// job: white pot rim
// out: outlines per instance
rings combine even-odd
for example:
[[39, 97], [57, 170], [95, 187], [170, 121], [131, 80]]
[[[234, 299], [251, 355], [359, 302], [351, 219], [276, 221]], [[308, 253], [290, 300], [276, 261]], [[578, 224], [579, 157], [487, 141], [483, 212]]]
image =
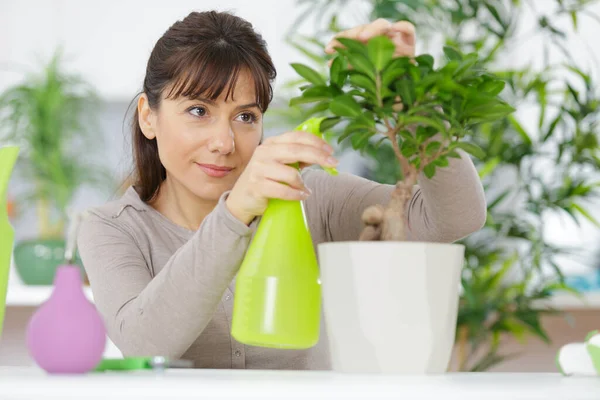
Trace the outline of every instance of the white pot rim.
[[351, 246], [357, 248], [390, 247], [417, 248], [458, 249], [464, 249], [466, 245], [454, 243], [431, 242], [409, 241], [337, 241], [335, 242], [326, 242], [318, 244], [318, 247], [330, 248], [339, 247], [347, 247]]

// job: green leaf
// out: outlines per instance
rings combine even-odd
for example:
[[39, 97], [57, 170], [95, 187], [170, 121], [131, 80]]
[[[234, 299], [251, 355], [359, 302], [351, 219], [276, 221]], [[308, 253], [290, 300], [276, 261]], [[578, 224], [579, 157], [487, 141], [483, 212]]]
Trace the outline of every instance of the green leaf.
[[347, 56], [349, 62], [352, 67], [356, 70], [363, 73], [375, 81], [375, 68], [369, 59], [365, 55], [358, 53], [348, 53]]
[[375, 67], [377, 71], [381, 71], [388, 63], [392, 58], [395, 50], [395, 46], [391, 39], [388, 36], [382, 35], [371, 38], [368, 42], [367, 47], [368, 55], [370, 60]]
[[408, 141], [404, 141], [402, 144], [401, 151], [402, 155], [407, 158], [410, 158], [418, 152], [418, 147], [415, 142]]
[[427, 178], [430, 179], [434, 177], [436, 170], [436, 166], [433, 164], [435, 163], [430, 163], [424, 167], [424, 172]]
[[496, 96], [501, 93], [505, 86], [506, 82], [502, 81], [488, 81], [479, 87], [479, 90], [488, 94], [492, 96]]
[[370, 92], [374, 95], [376, 95], [376, 86], [374, 81], [361, 73], [357, 73], [355, 70], [353, 74], [352, 72], [349, 79], [352, 84], [360, 88], [365, 89]]
[[401, 97], [403, 105], [410, 106], [414, 103], [415, 97], [414, 85], [412, 81], [408, 80], [398, 80], [396, 83], [396, 87]]
[[352, 135], [351, 140], [352, 146], [355, 150], [359, 150], [366, 146], [370, 138], [375, 133], [368, 131], [361, 131], [360, 133], [356, 133]]
[[513, 127], [519, 134], [523, 140], [527, 145], [531, 145], [532, 141], [530, 137], [519, 122], [518, 122], [514, 116], [510, 115], [508, 118], [509, 121]]
[[322, 101], [315, 105], [306, 112], [306, 115], [310, 116], [311, 115], [328, 110], [329, 108], [329, 102], [327, 101]]
[[454, 150], [450, 150], [447, 154], [448, 157], [453, 158], [460, 159], [462, 158], [460, 154], [459, 154]]
[[403, 140], [411, 142], [414, 142], [416, 146], [416, 139], [413, 133], [408, 130], [404, 129], [399, 132], [398, 135], [400, 135]]
[[424, 66], [428, 68], [429, 69], [433, 69], [434, 63], [434, 57], [428, 54], [423, 54], [418, 56], [415, 59], [419, 65], [420, 66]]
[[298, 105], [310, 103], [324, 100], [327, 98], [313, 98], [301, 96], [296, 96], [298, 97], [291, 98], [289, 104], [290, 108]]
[[344, 83], [347, 74], [343, 71], [345, 64], [344, 56], [338, 55], [332, 63], [330, 70], [330, 81], [340, 87], [342, 87]]
[[572, 203], [571, 206], [574, 209], [584, 216], [587, 220], [594, 224], [596, 227], [600, 227], [600, 224], [589, 212], [579, 205], [575, 203]]
[[461, 53], [455, 49], [449, 46], [444, 46], [443, 51], [447, 58], [452, 61], [462, 61], [463, 58]]
[[298, 105], [331, 99], [332, 95], [331, 89], [329, 87], [322, 85], [315, 86], [311, 85], [308, 88], [304, 90], [301, 96], [295, 97], [290, 100], [290, 106], [294, 106]]
[[368, 54], [367, 47], [363, 42], [353, 39], [340, 37], [335, 39], [344, 46], [348, 50], [352, 53], [361, 54], [365, 56]]
[[328, 98], [332, 97], [332, 92], [330, 88], [330, 87], [323, 85], [316, 85], [318, 86], [311, 85], [311, 86], [305, 89], [302, 94], [303, 96], [308, 98], [313, 97], [324, 97]]
[[345, 117], [359, 117], [362, 113], [362, 108], [351, 96], [343, 95], [335, 98], [333, 100], [330, 104], [330, 109], [335, 115]]
[[330, 117], [321, 121], [320, 128], [320, 132], [324, 132], [331, 129], [341, 121], [341, 117]]
[[469, 55], [464, 58], [464, 59], [460, 64], [456, 70], [454, 72], [453, 76], [456, 78], [460, 76], [470, 69], [478, 60], [476, 56], [474, 55]]
[[406, 73], [406, 68], [402, 68], [398, 67], [400, 68], [388, 69], [384, 70], [382, 74], [382, 85], [383, 87], [387, 87], [393, 82], [399, 79]]
[[479, 175], [480, 179], [484, 178], [494, 171], [497, 166], [500, 162], [502, 160], [498, 157], [496, 157], [490, 160], [489, 160], [483, 165], [479, 171]]
[[441, 156], [436, 159], [435, 158], [434, 164], [438, 167], [444, 168], [449, 166], [449, 161], [447, 157], [445, 156]]
[[547, 131], [542, 140], [542, 142], [546, 142], [552, 135], [558, 124], [562, 120], [563, 116], [562, 113], [559, 113], [550, 124]]
[[485, 6], [493, 17], [498, 23], [498, 24], [504, 28], [505, 27], [505, 23], [500, 16], [496, 8], [492, 5], [488, 3], [484, 3]]
[[445, 132], [445, 127], [442, 122], [430, 117], [414, 115], [409, 117], [404, 118], [403, 122], [407, 124], [420, 124], [431, 127], [435, 128], [439, 132]]
[[570, 13], [571, 18], [574, 30], [577, 31], [578, 29], [577, 11], [573, 10]]
[[313, 69], [305, 65], [298, 63], [292, 63], [291, 65], [297, 73], [308, 81], [316, 85], [326, 85], [326, 82], [322, 75]]
[[436, 141], [429, 143], [426, 148], [425, 152], [427, 156], [431, 156], [435, 154], [441, 147], [441, 143], [439, 142], [434, 142]]
[[480, 159], [484, 159], [486, 154], [485, 153], [479, 146], [473, 143], [467, 142], [457, 142], [453, 144], [455, 148], [456, 147], [459, 148], [476, 157]]
[[511, 189], [507, 189], [501, 194], [493, 201], [490, 204], [489, 203], [487, 208], [491, 211], [492, 210], [499, 204], [510, 194], [511, 194]]

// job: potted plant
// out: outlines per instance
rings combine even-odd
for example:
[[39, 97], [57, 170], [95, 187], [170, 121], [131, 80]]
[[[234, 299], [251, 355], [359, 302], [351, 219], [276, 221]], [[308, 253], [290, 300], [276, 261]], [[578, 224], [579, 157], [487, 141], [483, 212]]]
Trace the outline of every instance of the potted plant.
[[454, 342], [461, 272], [464, 261], [464, 246], [459, 244], [406, 242], [405, 213], [419, 176], [433, 177], [438, 169], [448, 166], [451, 158], [459, 158], [461, 150], [478, 157], [483, 155], [478, 146], [463, 140], [476, 125], [501, 118], [515, 110], [498, 96], [505, 82], [481, 67], [476, 53], [464, 55], [449, 47], [444, 49], [448, 62], [436, 69], [432, 55], [424, 54], [413, 58], [393, 56], [394, 46], [389, 38], [380, 35], [365, 43], [341, 37], [326, 78], [306, 65], [293, 63], [294, 69], [309, 83], [301, 88], [303, 94], [292, 99], [290, 104], [316, 103], [311, 112], [331, 114], [321, 123], [321, 130], [337, 129], [339, 143], [349, 140], [354, 150], [361, 151], [374, 143], [390, 143], [403, 178], [397, 182], [389, 203], [370, 207], [361, 215], [365, 226], [357, 241], [320, 244], [318, 251], [322, 277], [324, 306], [334, 369], [343, 371], [416, 372], [443, 372], [447, 368]]
[[16, 242], [14, 253], [14, 260], [18, 273], [25, 284], [52, 285], [55, 269], [64, 259], [64, 231], [69, 207], [76, 192], [83, 184], [104, 187], [111, 182], [107, 170], [92, 164], [93, 153], [98, 147], [99, 136], [95, 119], [99, 104], [98, 98], [92, 87], [77, 75], [65, 72], [62, 67], [60, 55], [58, 51], [40, 73], [30, 74], [23, 82], [9, 88], [0, 95], [0, 113], [3, 129], [0, 133], [1, 140], [16, 143], [23, 150], [15, 168], [15, 176], [27, 184], [27, 190], [16, 198], [22, 215], [29, 209], [36, 209], [39, 236]]

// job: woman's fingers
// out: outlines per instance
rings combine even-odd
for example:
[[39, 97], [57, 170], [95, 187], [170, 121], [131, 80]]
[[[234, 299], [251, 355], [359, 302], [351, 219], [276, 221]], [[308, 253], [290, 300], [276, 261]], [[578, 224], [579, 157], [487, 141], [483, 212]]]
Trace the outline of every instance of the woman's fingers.
[[416, 36], [415, 26], [411, 23], [407, 21], [399, 21], [392, 24], [391, 28], [393, 32], [397, 32], [401, 34], [404, 41], [409, 45], [414, 46], [415, 42]]
[[284, 164], [302, 163], [310, 165], [317, 164], [326, 167], [333, 167], [337, 166], [338, 162], [329, 152], [324, 149], [310, 145], [295, 143], [276, 143], [265, 145], [261, 150], [261, 159], [269, 164], [271, 160]]
[[322, 149], [329, 152], [333, 152], [333, 148], [326, 141], [319, 137], [311, 133], [300, 131], [290, 131], [277, 136], [271, 137], [264, 142], [266, 145], [273, 144], [293, 143], [298, 144], [303, 144], [311, 146]]
[[307, 191], [299, 190], [281, 183], [270, 180], [265, 180], [261, 182], [259, 190], [261, 195], [267, 198], [273, 198], [285, 200], [303, 200], [307, 198], [311, 194]]
[[390, 22], [384, 19], [380, 18], [371, 23], [367, 25], [361, 30], [359, 31], [357, 39], [362, 41], [366, 41], [375, 36], [384, 35], [388, 34], [392, 26]]
[[269, 164], [263, 164], [263, 173], [265, 178], [272, 181], [286, 184], [297, 190], [309, 193], [310, 191], [305, 185], [299, 170], [293, 167], [276, 163], [271, 163]]

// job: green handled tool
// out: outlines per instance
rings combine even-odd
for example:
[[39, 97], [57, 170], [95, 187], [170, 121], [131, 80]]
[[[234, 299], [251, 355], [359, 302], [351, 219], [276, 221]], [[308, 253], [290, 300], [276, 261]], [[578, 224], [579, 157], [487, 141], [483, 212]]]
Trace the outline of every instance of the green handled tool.
[[121, 359], [103, 359], [95, 369], [96, 372], [113, 371], [124, 371], [150, 369], [155, 370], [163, 370], [169, 368], [194, 368], [194, 363], [190, 360], [173, 360], [160, 356], [155, 356], [153, 357], [129, 357]]

